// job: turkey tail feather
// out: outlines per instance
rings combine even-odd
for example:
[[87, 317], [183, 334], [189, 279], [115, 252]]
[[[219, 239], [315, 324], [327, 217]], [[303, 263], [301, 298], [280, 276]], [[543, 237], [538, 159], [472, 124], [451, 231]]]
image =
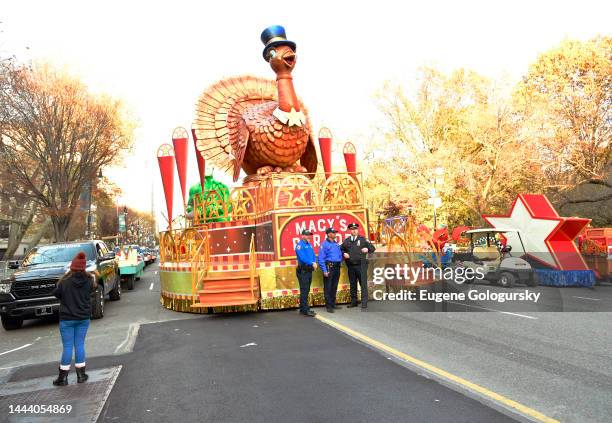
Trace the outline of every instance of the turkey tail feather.
[[277, 100], [277, 90], [275, 81], [263, 78], [248, 76], [241, 76], [222, 80], [209, 87], [201, 94], [197, 103], [193, 129], [197, 139], [196, 146], [207, 161], [217, 168], [231, 174], [236, 181], [241, 166], [248, 137], [248, 131], [243, 130], [242, 113], [247, 107], [260, 102]]

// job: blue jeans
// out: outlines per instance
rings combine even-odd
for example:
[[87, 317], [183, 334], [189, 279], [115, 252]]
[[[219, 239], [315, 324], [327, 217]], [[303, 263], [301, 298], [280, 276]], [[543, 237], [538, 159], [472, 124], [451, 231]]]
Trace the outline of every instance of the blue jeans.
[[73, 348], [75, 351], [75, 363], [78, 364], [85, 363], [86, 356], [85, 353], [85, 338], [90, 322], [89, 318], [84, 320], [60, 320], [59, 326], [63, 347], [63, 351], [60, 364], [64, 366], [70, 366], [72, 359]]

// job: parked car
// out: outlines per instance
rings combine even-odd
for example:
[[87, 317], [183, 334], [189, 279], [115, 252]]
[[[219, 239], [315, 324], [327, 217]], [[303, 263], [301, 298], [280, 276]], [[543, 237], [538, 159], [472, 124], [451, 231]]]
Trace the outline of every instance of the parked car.
[[114, 252], [109, 252], [104, 242], [92, 240], [53, 244], [36, 247], [30, 250], [12, 275], [0, 281], [0, 319], [5, 330], [19, 329], [25, 319], [33, 319], [55, 314], [59, 312], [59, 300], [52, 295], [58, 281], [63, 275], [69, 271], [71, 261], [79, 251], [83, 251], [87, 257], [87, 270], [95, 275], [98, 283], [98, 288], [92, 295], [92, 319], [103, 318], [105, 298], [108, 294], [110, 300], [119, 300], [121, 296], [121, 288], [118, 265]]

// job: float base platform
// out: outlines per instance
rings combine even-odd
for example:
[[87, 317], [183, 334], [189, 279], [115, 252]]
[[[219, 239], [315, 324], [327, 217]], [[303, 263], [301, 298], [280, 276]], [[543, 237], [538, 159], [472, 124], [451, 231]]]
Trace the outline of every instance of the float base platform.
[[[294, 265], [279, 265], [257, 269], [258, 292], [255, 302], [245, 299], [243, 303], [226, 306], [217, 305], [213, 302], [200, 297], [200, 291], [194, 296], [192, 292], [192, 272], [186, 267], [179, 270], [160, 270], [161, 298], [161, 304], [166, 308], [180, 312], [207, 313], [211, 312], [215, 313], [299, 308], [299, 288]], [[321, 306], [325, 305], [322, 276], [321, 272], [314, 272], [309, 299], [310, 306]], [[337, 294], [337, 303], [341, 304], [350, 302], [350, 293], [346, 270], [343, 266]], [[227, 279], [223, 282], [232, 283], [232, 274], [237, 272], [228, 271], [223, 274]], [[216, 274], [212, 276], [219, 279], [220, 275]]]

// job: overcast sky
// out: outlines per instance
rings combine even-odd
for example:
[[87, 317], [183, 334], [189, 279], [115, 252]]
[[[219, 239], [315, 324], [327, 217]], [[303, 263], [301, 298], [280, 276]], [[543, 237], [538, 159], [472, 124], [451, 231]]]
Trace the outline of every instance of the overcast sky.
[[[371, 95], [388, 79], [409, 83], [419, 65], [432, 64], [446, 70], [467, 67], [494, 78], [506, 72], [511, 78], [519, 78], [538, 54], [556, 45], [564, 38], [586, 39], [596, 35], [612, 33], [612, 3], [608, 1], [449, 1], [395, 2], [378, 0], [365, 2], [303, 1], [299, 2], [217, 1], [188, 2], [176, 0], [165, 2], [123, 1], [52, 1], [2, 0], [0, 8], [0, 48], [22, 60], [44, 60], [66, 67], [86, 82], [92, 90], [106, 92], [125, 101], [139, 121], [134, 155], [125, 159], [125, 167], [103, 170], [123, 189], [125, 202], [138, 209], [149, 210], [152, 181], [157, 211], [165, 209], [155, 152], [160, 143], [170, 142], [173, 128], [180, 125], [190, 129], [196, 99], [203, 89], [217, 80], [233, 75], [250, 74], [273, 78], [273, 73], [262, 57], [261, 31], [271, 24], [285, 25], [288, 38], [297, 43], [298, 60], [294, 75], [295, 88], [309, 109], [316, 133], [322, 124], [329, 126], [339, 141], [360, 139], [359, 134], [368, 133], [376, 117]], [[188, 186], [198, 181], [194, 153], [190, 149]], [[181, 211], [180, 191], [176, 189], [174, 210]]]

